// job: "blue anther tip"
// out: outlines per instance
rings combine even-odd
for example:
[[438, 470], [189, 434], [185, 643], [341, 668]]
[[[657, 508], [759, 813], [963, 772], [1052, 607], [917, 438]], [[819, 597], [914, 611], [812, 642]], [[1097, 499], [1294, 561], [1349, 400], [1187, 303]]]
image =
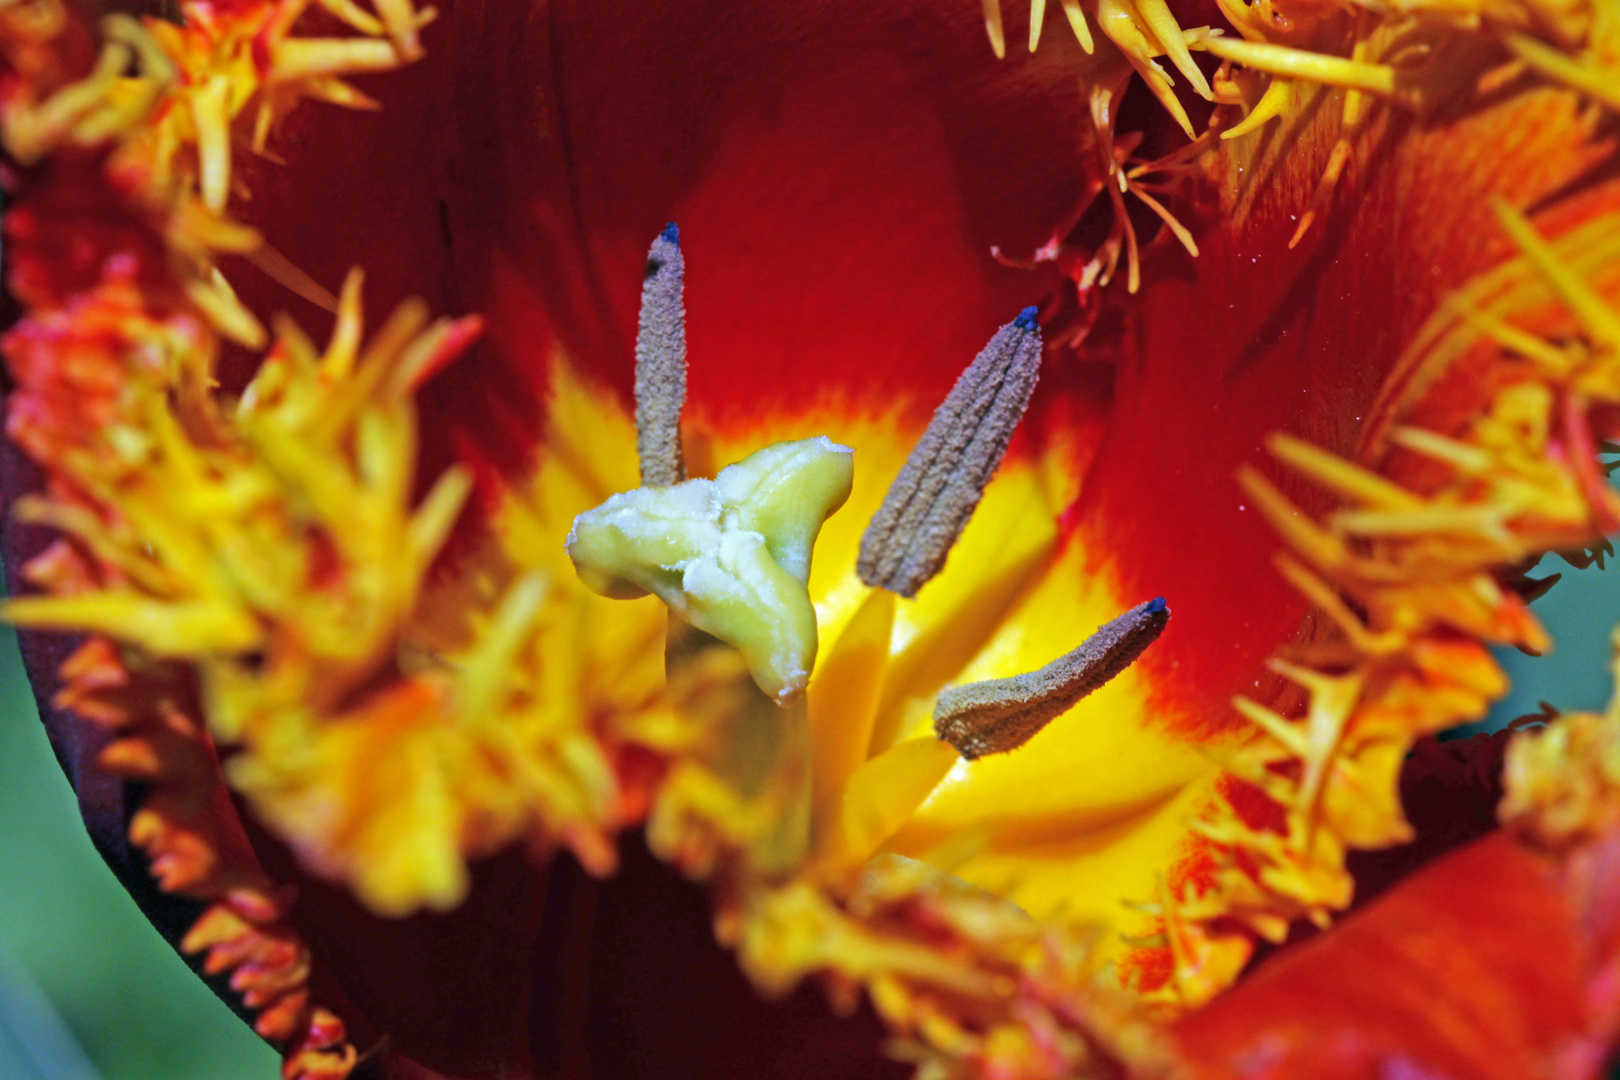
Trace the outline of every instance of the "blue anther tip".
[[1167, 610], [1167, 603], [1163, 597], [1158, 597], [1147, 603], [1145, 611], [1146, 614], [1156, 614]]
[[1032, 305], [1023, 309], [1014, 321], [1013, 325], [1018, 328], [1027, 331], [1036, 329], [1037, 307]]
[[665, 227], [661, 235], [663, 240], [679, 245], [679, 230], [676, 222], [670, 222]]

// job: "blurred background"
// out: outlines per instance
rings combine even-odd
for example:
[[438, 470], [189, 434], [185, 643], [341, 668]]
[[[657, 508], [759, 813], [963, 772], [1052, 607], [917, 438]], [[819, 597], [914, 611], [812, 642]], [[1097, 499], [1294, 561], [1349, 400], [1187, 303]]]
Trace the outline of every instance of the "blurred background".
[[[49, 749], [24, 677], [13, 634], [7, 629], [0, 638], [0, 917], [0, 1080], [276, 1080], [279, 1060], [184, 965], [150, 926], [103, 866], [80, 825], [67, 784]], [[1483, 727], [1497, 727], [1522, 714], [1538, 712], [1543, 699], [1565, 711], [1601, 709], [1610, 697], [1608, 632], [1620, 616], [1620, 568], [1607, 574], [1597, 566], [1578, 571], [1549, 556], [1537, 576], [1562, 571], [1565, 579], [1534, 607], [1558, 642], [1556, 652], [1540, 659], [1505, 650], [1500, 656], [1515, 686]]]

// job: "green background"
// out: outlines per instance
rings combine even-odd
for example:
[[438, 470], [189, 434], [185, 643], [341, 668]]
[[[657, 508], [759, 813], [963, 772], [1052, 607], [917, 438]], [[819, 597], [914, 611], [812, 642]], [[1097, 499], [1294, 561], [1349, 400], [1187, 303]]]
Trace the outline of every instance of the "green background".
[[[0, 901], [0, 1080], [276, 1080], [278, 1059], [196, 979], [149, 925], [104, 868], [80, 825], [68, 787], [49, 749], [21, 668], [14, 637], [7, 630], [0, 644]], [[1601, 708], [1609, 699], [1608, 634], [1620, 614], [1620, 571], [1572, 570], [1549, 558], [1548, 568], [1565, 569], [1564, 581], [1535, 606], [1559, 645], [1552, 655], [1537, 659], [1506, 651], [1501, 657], [1516, 686], [1491, 717], [1495, 724], [1536, 710], [1543, 699], [1567, 711]]]

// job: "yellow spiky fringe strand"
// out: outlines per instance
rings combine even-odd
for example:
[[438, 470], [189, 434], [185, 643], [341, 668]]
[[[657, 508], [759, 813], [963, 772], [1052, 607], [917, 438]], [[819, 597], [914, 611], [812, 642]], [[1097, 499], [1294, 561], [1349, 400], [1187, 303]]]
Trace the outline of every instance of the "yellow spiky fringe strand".
[[[1163, 0], [1062, 0], [1062, 11], [1087, 55], [1097, 53], [1089, 22], [1096, 21], [1115, 54], [1128, 66], [1122, 71], [1100, 55], [1082, 78], [1082, 92], [1091, 95], [1095, 134], [1104, 149], [1105, 175], [1114, 175], [1115, 145], [1132, 146], [1130, 134], [1116, 135], [1108, 105], [1123, 95], [1122, 75], [1136, 74], [1197, 148], [1195, 156], [1213, 149], [1213, 140], [1232, 140], [1255, 134], [1274, 119], [1306, 110], [1323, 87], [1342, 91], [1339, 134], [1289, 245], [1298, 245], [1327, 205], [1378, 110], [1391, 106], [1421, 113], [1529, 78], [1574, 90], [1599, 107], [1620, 111], [1620, 9], [1607, 0], [1567, 4], [1544, 0], [1425, 2], [1398, 5], [1321, 3], [1316, 0], [1221, 0], [1221, 10], [1239, 35], [1208, 27], [1182, 28]], [[1160, 59], [1167, 58], [1195, 95], [1218, 105], [1207, 132], [1197, 135]], [[997, 58], [1006, 55], [1001, 0], [982, 0], [986, 30]], [[1035, 52], [1047, 14], [1047, 0], [1030, 0], [1029, 49]], [[1184, 230], [1162, 206], [1135, 190], [1190, 253], [1197, 254]], [[1106, 270], [1091, 277], [1105, 285], [1119, 256], [1117, 236], [1099, 252]], [[1134, 233], [1128, 237], [1128, 291], [1135, 293], [1139, 280]], [[1220, 59], [1220, 67], [1207, 80], [1191, 55], [1201, 50]], [[1114, 196], [1115, 234], [1122, 231], [1123, 205]], [[1120, 193], [1129, 190], [1122, 171]]]
[[[1221, 853], [1212, 888], [1160, 897], [1179, 999], [1195, 1006], [1228, 984], [1249, 956], [1246, 932], [1279, 943], [1297, 917], [1323, 924], [1350, 902], [1353, 884], [1342, 862], [1347, 849], [1385, 847], [1412, 839], [1397, 798], [1398, 772], [1415, 738], [1481, 716], [1507, 685], [1485, 642], [1543, 652], [1551, 642], [1508, 582], [1513, 568], [1548, 550], [1575, 550], [1598, 544], [1617, 525], [1616, 497], [1602, 480], [1588, 418], [1594, 408], [1620, 403], [1620, 353], [1615, 312], [1580, 275], [1598, 270], [1611, 291], [1620, 250], [1620, 224], [1611, 215], [1548, 243], [1505, 204], [1498, 213], [1523, 255], [1462, 289], [1429, 321], [1394, 371], [1354, 463], [1286, 435], [1273, 436], [1268, 446], [1281, 463], [1337, 496], [1342, 505], [1319, 523], [1304, 515], [1256, 470], [1241, 474], [1244, 489], [1289, 545], [1277, 568], [1322, 614], [1325, 624], [1314, 640], [1272, 660], [1272, 670], [1302, 690], [1307, 705], [1290, 717], [1241, 697], [1233, 705], [1256, 726], [1255, 739], [1224, 757], [1228, 774], [1266, 795], [1279, 814], [1258, 816], [1221, 801], [1195, 826]], [[1448, 433], [1401, 422], [1456, 364], [1492, 364], [1507, 375], [1463, 430]], [[1399, 483], [1382, 474], [1397, 453], [1423, 463], [1422, 482]]]
[[[7, 431], [51, 473], [47, 493], [18, 504], [19, 517], [58, 528], [66, 535], [30, 562], [24, 578], [53, 595], [12, 601], [45, 625], [67, 624], [94, 635], [64, 664], [56, 704], [114, 733], [98, 764], [112, 773], [147, 784], [147, 798], [130, 823], [130, 839], [145, 851], [161, 886], [209, 905], [180, 945], [213, 974], [227, 974], [265, 1036], [282, 1046], [287, 1080], [341, 1080], [358, 1060], [341, 1020], [310, 999], [308, 951], [285, 919], [292, 899], [263, 873], [246, 839], [219, 818], [223, 795], [213, 740], [201, 722], [190, 673], [165, 657], [196, 656], [220, 641], [240, 648], [262, 636], [252, 612], [228, 602], [233, 589], [250, 592], [277, 569], [252, 532], [234, 537], [178, 525], [176, 499], [187, 513], [254, 515], [266, 492], [234, 468], [230, 417], [212, 396], [212, 367], [221, 337], [255, 347], [266, 340], [262, 326], [240, 304], [214, 262], [221, 253], [245, 254], [317, 300], [333, 298], [278, 261], [256, 233], [229, 219], [233, 156], [246, 150], [236, 119], [251, 104], [258, 109], [256, 149], [300, 98], [316, 97], [358, 107], [367, 103], [341, 79], [352, 72], [391, 70], [408, 60], [411, 31], [395, 25], [395, 42], [375, 40], [387, 28], [359, 12], [355, 39], [307, 39], [292, 32], [304, 4], [282, 5], [275, 20], [199, 7], [184, 26], [114, 14], [101, 21], [100, 56], [83, 78], [73, 68], [80, 27], [61, 4], [46, 0], [0, 10], [0, 43], [10, 67], [0, 108], [0, 139], [11, 159], [27, 169], [51, 156], [91, 163], [90, 171], [61, 182], [100, 183], [111, 215], [128, 214], [123, 233], [82, 232], [85, 244], [129, 242], [149, 228], [170, 281], [153, 295], [139, 278], [141, 254], [112, 247], [94, 281], [64, 295], [26, 284], [32, 307], [4, 342], [15, 383]], [[13, 214], [11, 239], [23, 248], [59, 222], [30, 223], [24, 212]], [[153, 488], [144, 469], [157, 463], [174, 489]], [[420, 26], [422, 16], [397, 3], [394, 16]]]

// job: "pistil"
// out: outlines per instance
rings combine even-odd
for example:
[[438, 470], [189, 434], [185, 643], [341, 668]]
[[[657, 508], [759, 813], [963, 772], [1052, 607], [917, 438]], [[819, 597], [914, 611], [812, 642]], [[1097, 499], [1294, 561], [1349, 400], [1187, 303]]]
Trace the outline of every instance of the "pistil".
[[818, 646], [816, 614], [807, 589], [813, 546], [824, 520], [847, 500], [853, 477], [852, 450], [823, 437], [773, 444], [722, 470], [715, 478], [686, 481], [679, 426], [686, 393], [686, 355], [683, 294], [684, 266], [676, 225], [671, 223], [651, 245], [642, 295], [635, 378], [637, 443], [643, 487], [616, 495], [576, 518], [565, 547], [581, 579], [596, 592], [618, 599], [656, 594], [681, 620], [737, 649], [759, 690], [781, 707], [796, 703], [807, 684]]
[[696, 479], [669, 487], [645, 487], [612, 496], [600, 506], [577, 516], [565, 547], [584, 583], [604, 596], [627, 599], [653, 592], [681, 619], [739, 649], [758, 688], [782, 706], [796, 701], [807, 683], [817, 649], [816, 615], [807, 590], [812, 548], [824, 520], [848, 498], [853, 475], [852, 450], [823, 437], [771, 445], [722, 470], [714, 480]]

